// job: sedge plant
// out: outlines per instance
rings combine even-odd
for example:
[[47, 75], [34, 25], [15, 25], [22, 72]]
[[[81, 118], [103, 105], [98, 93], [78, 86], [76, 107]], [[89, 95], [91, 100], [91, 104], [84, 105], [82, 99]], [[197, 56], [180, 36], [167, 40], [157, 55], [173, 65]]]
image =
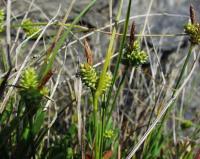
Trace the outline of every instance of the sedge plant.
[[[142, 158], [146, 159], [157, 158], [161, 155], [161, 150], [163, 149], [166, 142], [166, 140], [164, 137], [163, 125], [164, 125], [169, 117], [170, 109], [171, 111], [175, 102], [175, 100], [166, 112], [161, 120], [161, 122], [150, 134], [144, 144], [142, 155]], [[190, 6], [190, 22], [184, 26], [185, 32], [189, 37], [190, 42], [190, 46], [184, 62], [179, 75], [175, 83], [175, 86], [174, 86], [171, 98], [174, 98], [176, 94], [176, 93], [179, 88], [184, 77], [185, 72], [189, 62], [194, 47], [200, 44], [200, 40], [199, 42], [200, 36], [199, 37], [200, 29], [199, 24], [196, 20], [195, 16], [195, 12], [192, 6]], [[185, 154], [187, 159], [187, 157], [190, 158], [192, 157], [192, 152]], [[133, 152], [128, 155], [132, 154], [133, 157]], [[150, 117], [150, 121], [151, 123], [151, 119]], [[156, 141], [155, 139], [156, 137]]]
[[[7, 76], [5, 75], [0, 83], [0, 100], [4, 97], [4, 93], [8, 87], [15, 87], [16, 90], [6, 104], [5, 108], [0, 116], [0, 155], [4, 158], [63, 158], [72, 159], [81, 158], [81, 153], [83, 159], [107, 159], [124, 158], [128, 148], [123, 145], [120, 140], [123, 133], [122, 127], [121, 131], [115, 121], [118, 122], [113, 114], [116, 108], [120, 93], [122, 92], [125, 84], [126, 78], [131, 68], [136, 68], [146, 63], [148, 59], [147, 53], [142, 49], [142, 38], [136, 38], [136, 26], [134, 22], [131, 24], [129, 40], [127, 37], [129, 27], [130, 15], [132, 0], [128, 0], [128, 6], [126, 14], [125, 22], [123, 26], [123, 34], [118, 34], [119, 23], [124, 1], [120, 0], [115, 23], [112, 29], [110, 39], [102, 69], [98, 69], [94, 67], [93, 54], [87, 41], [84, 42], [86, 61], [80, 64], [78, 75], [81, 79], [83, 84], [90, 89], [89, 98], [91, 107], [86, 111], [89, 115], [82, 128], [84, 132], [80, 142], [77, 138], [78, 131], [77, 124], [77, 115], [73, 111], [73, 106], [76, 102], [76, 99], [62, 107], [55, 116], [55, 121], [49, 124], [51, 116], [51, 110], [47, 111], [44, 107], [48, 100], [52, 100], [49, 96], [51, 92], [48, 83], [54, 74], [54, 66], [60, 50], [75, 27], [76, 28], [89, 31], [88, 29], [77, 24], [81, 19], [95, 3], [97, 0], [92, 0], [82, 12], [70, 23], [66, 23], [68, 18], [64, 18], [62, 23], [56, 22], [51, 25], [60, 27], [58, 32], [52, 40], [48, 50], [45, 53], [45, 58], [41, 59], [41, 65], [35, 66], [30, 65], [26, 67], [21, 75], [17, 85], [8, 85], [12, 77], [9, 78], [12, 68], [8, 72]], [[176, 151], [178, 156], [183, 159], [191, 159], [195, 156], [191, 149], [195, 148], [195, 144], [191, 142], [181, 142], [181, 144], [177, 145], [176, 150], [169, 150], [168, 146], [172, 144], [169, 136], [164, 136], [163, 127], [169, 117], [170, 108], [157, 128], [152, 131], [134, 158], [153, 159], [159, 158], [166, 159], [174, 157], [173, 151]], [[192, 49], [200, 43], [200, 24], [196, 21], [193, 9], [191, 7], [191, 22], [185, 26], [185, 32], [190, 38], [190, 48], [182, 68], [175, 84], [172, 94], [173, 99], [183, 80], [185, 71], [192, 53]], [[33, 41], [37, 39], [41, 32], [41, 26], [45, 26], [46, 22], [35, 22], [27, 18], [20, 24], [11, 25], [11, 29], [21, 27], [25, 36], [30, 37]], [[196, 140], [200, 131], [199, 126], [194, 124], [190, 121], [177, 118], [181, 125], [181, 129], [185, 129], [195, 127], [195, 132], [190, 135]], [[112, 58], [114, 53], [118, 35], [122, 35], [120, 39], [119, 53], [115, 64], [113, 74], [111, 70]], [[4, 32], [5, 14], [3, 10], [0, 10], [0, 32], [2, 36]], [[68, 123], [61, 126], [59, 119], [65, 113], [69, 113], [66, 111], [70, 111], [71, 115]], [[4, 71], [8, 71], [8, 65], [4, 56], [3, 61]], [[130, 141], [136, 142], [140, 135], [131, 138], [129, 133]], [[148, 123], [147, 130], [153, 120], [151, 115]], [[131, 155], [126, 158], [131, 158], [135, 154]], [[66, 110], [69, 106], [70, 110]], [[165, 153], [162, 149], [166, 149]], [[120, 71], [122, 72], [119, 76]]]
[[[75, 25], [88, 11], [94, 4], [97, 0], [92, 0], [86, 7], [75, 19], [58, 39], [55, 44], [51, 54], [47, 54], [48, 56], [43, 63], [45, 64], [37, 72], [35, 67], [28, 67], [22, 72], [20, 80], [16, 86], [9, 86], [17, 89], [16, 95], [10, 98], [5, 108], [0, 116], [0, 141], [0, 153], [1, 157], [6, 158], [37, 158], [42, 156], [48, 148], [45, 143], [44, 139], [50, 127], [47, 126], [45, 122], [47, 118], [47, 111], [45, 111], [44, 106], [46, 101], [50, 100], [48, 96], [49, 92], [48, 88], [45, 86], [53, 74], [51, 70], [57, 54], [59, 49], [60, 49], [68, 35]], [[27, 18], [21, 25], [27, 36], [34, 36], [33, 41], [40, 32], [38, 26], [33, 26], [33, 22]], [[6, 91], [7, 84], [9, 79], [5, 77], [5, 80], [0, 83], [1, 92], [1, 96], [3, 96], [3, 92]], [[0, 31], [3, 32], [4, 30], [4, 14], [3, 10], [0, 10]], [[71, 154], [70, 149], [69, 149], [68, 154]]]

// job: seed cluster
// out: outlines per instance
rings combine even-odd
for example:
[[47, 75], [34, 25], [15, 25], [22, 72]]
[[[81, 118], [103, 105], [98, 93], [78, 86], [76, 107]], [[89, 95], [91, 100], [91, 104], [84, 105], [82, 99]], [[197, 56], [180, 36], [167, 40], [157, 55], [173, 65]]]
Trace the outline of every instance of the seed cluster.
[[49, 92], [47, 87], [44, 87], [39, 90], [38, 87], [39, 82], [38, 81], [38, 77], [36, 72], [34, 68], [27, 68], [23, 73], [21, 77], [20, 84], [20, 85], [22, 88], [20, 89], [20, 93], [22, 97], [25, 101], [33, 104], [33, 103], [37, 104], [42, 98], [42, 96], [49, 94], [47, 93]]
[[185, 33], [187, 33], [189, 35], [191, 43], [195, 45], [200, 44], [200, 24], [198, 23], [193, 23], [195, 24], [189, 23], [187, 24], [186, 24], [184, 28], [185, 28]]
[[96, 84], [98, 79], [97, 74], [95, 70], [92, 66], [87, 63], [83, 64], [81, 64], [80, 67], [80, 72], [81, 78], [83, 82], [85, 85], [93, 90], [97, 89], [96, 88]]
[[37, 88], [38, 84], [38, 78], [36, 72], [34, 68], [30, 68], [26, 69], [22, 75], [20, 82], [20, 85], [26, 89], [35, 88]]
[[36, 32], [40, 32], [39, 31], [39, 27], [34, 24], [30, 19], [28, 19], [24, 20], [24, 22], [22, 24], [22, 29], [23, 29], [25, 33], [28, 37], [33, 36], [32, 39], [34, 39], [38, 37], [38, 33], [36, 35]]
[[110, 139], [114, 136], [114, 134], [113, 130], [106, 130], [104, 133], [104, 137]]
[[140, 44], [138, 40], [134, 41], [134, 42], [132, 47], [129, 46], [129, 47], [125, 49], [122, 60], [123, 63], [127, 65], [136, 66], [146, 63], [146, 62], [148, 58], [148, 56], [145, 51], [141, 50]]
[[[80, 65], [80, 75], [82, 80], [84, 84], [92, 90], [96, 90], [98, 82], [99, 82], [99, 77], [96, 72], [96, 71], [92, 66], [87, 63], [85, 63]], [[112, 79], [112, 76], [110, 72], [107, 72], [102, 84], [101, 91], [103, 93], [110, 87]]]
[[111, 86], [112, 80], [112, 74], [109, 72], [107, 72], [104, 79], [102, 84], [101, 91], [103, 93], [105, 93], [107, 89]]

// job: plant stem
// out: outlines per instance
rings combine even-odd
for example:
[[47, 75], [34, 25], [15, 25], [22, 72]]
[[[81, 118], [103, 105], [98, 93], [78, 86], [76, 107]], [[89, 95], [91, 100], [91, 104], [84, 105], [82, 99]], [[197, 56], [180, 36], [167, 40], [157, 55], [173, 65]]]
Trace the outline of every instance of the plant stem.
[[103, 151], [103, 147], [104, 135], [103, 137], [104, 129], [104, 125], [105, 119], [104, 121], [105, 115], [105, 109], [106, 111], [105, 104], [105, 96], [104, 94], [103, 99], [102, 111], [101, 118], [101, 126], [100, 141], [100, 158], [102, 158]]
[[[175, 85], [174, 90], [172, 94], [172, 97], [170, 98], [174, 98], [175, 94], [176, 94], [177, 90], [179, 87], [182, 79], [184, 75], [184, 73], [186, 69], [186, 67], [188, 63], [192, 53], [193, 46], [191, 43], [186, 59], [185, 60], [179, 76]], [[167, 109], [169, 110], [165, 113], [168, 114], [168, 112], [172, 109]], [[166, 118], [166, 115], [164, 115], [163, 120]]]
[[121, 90], [123, 83], [124, 85], [125, 78], [127, 74], [128, 70], [128, 66], [126, 66], [124, 70], [126, 71], [123, 73], [123, 74], [120, 82], [116, 93], [112, 104], [107, 117], [108, 117], [106, 123], [108, 123], [112, 115], [113, 109], [114, 111], [115, 104], [117, 100], [117, 98]]
[[174, 96], [175, 95], [177, 90], [180, 85], [180, 83], [183, 77], [185, 70], [190, 58], [192, 53], [193, 46], [192, 43], [189, 49], [189, 51], [186, 58], [183, 66], [181, 70], [181, 72], [178, 79], [176, 84], [174, 88], [174, 90], [172, 96], [173, 98]]
[[[175, 94], [176, 94], [177, 90], [179, 87], [182, 79], [184, 75], [185, 70], [191, 56], [192, 52], [194, 46], [191, 44], [186, 58], [184, 62], [183, 66], [180, 73], [174, 88], [171, 98], [174, 98]], [[164, 115], [161, 122], [160, 126], [159, 126], [156, 134], [158, 134], [160, 132], [163, 125], [168, 116], [169, 113], [173, 107], [172, 107], [175, 102], [176, 101], [174, 101]]]
[[94, 131], [95, 135], [94, 133], [94, 150], [95, 154], [94, 155], [95, 159], [99, 159], [99, 151], [100, 153], [99, 144], [99, 135], [98, 120], [98, 100], [94, 94], [93, 101], [93, 107], [94, 111], [93, 109], [94, 123], [94, 129], [95, 127]]
[[[102, 94], [103, 89], [102, 89], [105, 77], [110, 64], [112, 55], [113, 55], [114, 49], [114, 44], [116, 36], [117, 30], [116, 25], [113, 29], [109, 44], [105, 59], [105, 62], [100, 76], [96, 91], [95, 92], [93, 95], [93, 105], [94, 121], [95, 135], [94, 142], [95, 148], [95, 153], [94, 155], [95, 159], [100, 159], [102, 147], [101, 149], [101, 139], [102, 135], [101, 130], [99, 126], [99, 121], [98, 104], [98, 100]], [[116, 19], [116, 22], [118, 22], [121, 15], [122, 6], [123, 4], [123, 0], [121, 0], [120, 3], [120, 4]]]
[[[117, 26], [113, 27], [113, 29], [109, 44], [105, 59], [104, 66], [103, 64], [103, 69], [101, 73], [97, 87], [95, 94], [95, 95], [97, 98], [101, 95], [102, 91], [102, 88], [103, 84], [108, 68], [110, 64], [112, 55], [113, 55], [114, 49], [114, 44], [116, 36], [117, 30]], [[121, 12], [123, 4], [123, 0], [121, 0], [116, 19], [116, 25], [117, 23], [118, 22], [121, 15]]]
[[106, 105], [109, 106], [111, 95], [113, 90], [114, 84], [116, 81], [118, 72], [122, 57], [124, 46], [125, 46], [126, 36], [128, 28], [130, 14], [131, 4], [132, 0], [129, 0], [128, 8], [126, 16], [126, 20], [124, 26], [123, 36], [121, 40], [119, 53], [117, 61], [114, 72], [112, 83], [108, 93], [108, 97], [107, 100]]
[[[45, 22], [36, 22], [35, 24], [35, 22], [32, 24], [18, 24], [12, 25], [13, 28], [17, 27], [30, 26], [34, 26], [32, 27], [37, 26], [45, 26], [49, 23]], [[66, 27], [70, 27], [71, 23], [64, 23], [64, 24], [60, 22], [56, 22], [51, 25], [58, 26], [62, 26], [62, 25]], [[82, 29], [87, 31], [88, 29], [89, 31], [89, 28], [82, 26], [78, 25], [74, 25], [74, 28]]]

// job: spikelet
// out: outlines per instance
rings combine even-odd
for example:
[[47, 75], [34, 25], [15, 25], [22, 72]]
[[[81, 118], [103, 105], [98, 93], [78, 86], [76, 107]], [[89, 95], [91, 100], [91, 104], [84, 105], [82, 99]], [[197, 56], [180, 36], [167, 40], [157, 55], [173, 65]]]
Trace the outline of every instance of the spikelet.
[[44, 96], [47, 96], [49, 93], [49, 89], [46, 87], [42, 87], [40, 90], [40, 94]]
[[35, 33], [39, 31], [39, 27], [33, 25], [35, 24], [29, 19], [25, 19], [27, 20], [24, 20], [22, 24], [22, 28], [27, 36], [29, 37], [33, 35], [34, 34], [35, 34], [32, 38], [32, 39], [36, 39], [38, 36], [38, 32], [36, 35]]
[[113, 138], [114, 134], [113, 130], [106, 130], [103, 135], [105, 138], [109, 139]]
[[28, 107], [29, 104], [30, 105], [36, 105], [40, 102], [42, 98], [42, 94], [41, 94], [39, 89], [38, 91], [38, 77], [36, 72], [34, 68], [30, 68], [26, 69], [23, 73], [20, 81], [20, 85], [22, 88], [20, 90], [20, 94], [22, 98]]
[[137, 40], [138, 41], [134, 41], [133, 46], [131, 47], [132, 49], [129, 48], [125, 49], [122, 60], [123, 63], [127, 65], [136, 66], [143, 64], [147, 62], [148, 57], [147, 53], [141, 50], [139, 41]]
[[200, 44], [200, 24], [198, 23], [193, 23], [195, 24], [189, 23], [187, 24], [186, 24], [184, 28], [185, 28], [185, 33], [187, 33], [188, 34], [190, 38], [190, 42], [195, 45], [196, 45]]
[[21, 86], [26, 89], [35, 88], [37, 88], [38, 84], [38, 78], [36, 72], [34, 68], [29, 68], [27, 69], [26, 69], [22, 75], [20, 82], [20, 86]]
[[107, 72], [105, 77], [102, 83], [101, 90], [100, 89], [101, 94], [105, 93], [111, 85], [112, 81], [112, 74], [109, 72]]
[[98, 80], [97, 74], [95, 70], [92, 66], [87, 63], [83, 64], [81, 64], [80, 67], [80, 75], [82, 80], [84, 84], [92, 90], [95, 90], [96, 88], [97, 78]]
[[192, 45], [196, 45], [200, 44], [200, 26], [199, 22], [196, 21], [196, 17], [194, 8], [191, 4], [190, 7], [190, 18], [191, 22], [190, 22], [184, 26], [185, 32], [185, 33], [189, 35], [190, 39], [189, 39]]

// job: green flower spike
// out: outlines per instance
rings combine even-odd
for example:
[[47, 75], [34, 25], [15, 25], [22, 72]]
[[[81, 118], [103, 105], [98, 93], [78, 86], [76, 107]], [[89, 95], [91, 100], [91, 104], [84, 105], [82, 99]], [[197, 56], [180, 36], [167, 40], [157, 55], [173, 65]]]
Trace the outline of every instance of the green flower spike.
[[109, 72], [107, 72], [102, 84], [101, 90], [102, 94], [103, 92], [104, 94], [111, 85], [112, 81], [112, 74]]
[[26, 69], [22, 75], [20, 82], [20, 86], [22, 87], [20, 90], [20, 94], [21, 96], [24, 100], [27, 105], [34, 105], [38, 104], [41, 100], [42, 99], [42, 95], [38, 89], [38, 77], [36, 72], [34, 68], [30, 68]]
[[22, 28], [28, 37], [32, 36], [34, 33], [35, 35], [31, 38], [34, 39], [38, 37], [38, 33], [36, 34], [35, 33], [39, 31], [39, 27], [33, 25], [35, 24], [29, 19], [28, 19], [24, 20], [24, 22], [22, 24]]
[[41, 91], [40, 89], [40, 94], [44, 95], [42, 96], [47, 96], [49, 93], [49, 89], [46, 87], [42, 87]]
[[200, 24], [198, 23], [193, 23], [195, 24], [189, 23], [184, 27], [185, 29], [185, 33], [186, 33], [190, 36], [190, 40], [192, 44], [197, 45], [195, 44], [200, 44]]
[[3, 25], [5, 17], [5, 14], [3, 10], [0, 10], [0, 33], [3, 32], [4, 28], [4, 25]]
[[135, 41], [131, 50], [129, 49], [131, 48], [127, 48], [124, 53], [123, 58], [122, 60], [124, 64], [127, 64], [133, 66], [137, 66], [143, 64], [147, 61], [148, 57], [148, 55], [146, 54], [147, 53], [141, 50], [139, 41]]
[[113, 130], [106, 130], [104, 134], [104, 137], [108, 139], [111, 139], [114, 135], [114, 134]]
[[87, 63], [83, 64], [81, 64], [80, 67], [80, 75], [83, 82], [86, 86], [93, 90], [97, 89], [96, 88], [97, 79], [98, 79], [95, 69], [90, 65]]
[[35, 88], [37, 88], [38, 84], [38, 78], [36, 72], [34, 68], [28, 68], [27, 71], [26, 69], [22, 75], [20, 83], [21, 86], [26, 89]]

